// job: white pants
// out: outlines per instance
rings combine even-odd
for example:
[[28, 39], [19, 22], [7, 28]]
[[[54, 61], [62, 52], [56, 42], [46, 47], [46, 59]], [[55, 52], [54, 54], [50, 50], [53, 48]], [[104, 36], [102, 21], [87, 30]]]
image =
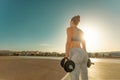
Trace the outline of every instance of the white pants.
[[88, 80], [88, 75], [87, 66], [87, 62], [88, 58], [87, 53], [83, 52], [85, 51], [80, 48], [71, 48], [70, 51], [70, 58], [73, 62], [74, 60], [75, 66], [74, 72], [73, 70], [70, 74], [71, 78], [71, 80], [79, 80], [79, 77], [81, 73], [81, 79], [84, 80]]

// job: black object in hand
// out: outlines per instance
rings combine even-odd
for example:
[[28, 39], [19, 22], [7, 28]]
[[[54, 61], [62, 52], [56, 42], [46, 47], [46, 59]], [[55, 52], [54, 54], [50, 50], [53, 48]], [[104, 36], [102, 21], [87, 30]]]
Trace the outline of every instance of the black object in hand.
[[72, 72], [73, 71], [75, 67], [75, 63], [71, 60], [70, 60], [67, 58], [63, 58], [60, 63], [61, 67], [63, 67], [66, 72]]
[[87, 64], [88, 69], [91, 65], [92, 63], [94, 66], [94, 62], [93, 64], [89, 58]]

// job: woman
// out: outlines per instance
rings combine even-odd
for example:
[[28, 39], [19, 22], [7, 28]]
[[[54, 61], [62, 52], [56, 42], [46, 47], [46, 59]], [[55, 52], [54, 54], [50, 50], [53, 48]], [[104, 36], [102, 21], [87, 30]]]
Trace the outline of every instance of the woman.
[[80, 21], [80, 16], [78, 15], [73, 17], [72, 18], [70, 22], [70, 27], [67, 28], [67, 39], [66, 48], [66, 52], [65, 57], [69, 58], [68, 57], [73, 61], [74, 61], [75, 65], [75, 67], [74, 72], [73, 70], [70, 74], [71, 78], [71, 80], [79, 80], [80, 73], [81, 75], [81, 79], [84, 80], [88, 80], [88, 75], [87, 66], [88, 56], [86, 50], [86, 46], [85, 41], [83, 37], [83, 31], [77, 27]]

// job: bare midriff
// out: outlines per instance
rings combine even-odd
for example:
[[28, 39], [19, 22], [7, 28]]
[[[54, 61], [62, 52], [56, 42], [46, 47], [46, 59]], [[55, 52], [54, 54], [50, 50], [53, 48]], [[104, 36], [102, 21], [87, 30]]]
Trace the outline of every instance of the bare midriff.
[[74, 48], [81, 48], [80, 43], [80, 41], [72, 41], [71, 44], [71, 46], [69, 47]]

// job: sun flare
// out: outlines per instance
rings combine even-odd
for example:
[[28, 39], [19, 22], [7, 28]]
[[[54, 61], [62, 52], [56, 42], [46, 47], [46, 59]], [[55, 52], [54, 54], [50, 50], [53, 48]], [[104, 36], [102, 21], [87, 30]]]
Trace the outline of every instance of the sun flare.
[[100, 35], [97, 30], [90, 28], [85, 28], [83, 29], [84, 35], [84, 39], [85, 37], [87, 51], [95, 51], [98, 46], [99, 46], [100, 42], [99, 37], [100, 39]]

